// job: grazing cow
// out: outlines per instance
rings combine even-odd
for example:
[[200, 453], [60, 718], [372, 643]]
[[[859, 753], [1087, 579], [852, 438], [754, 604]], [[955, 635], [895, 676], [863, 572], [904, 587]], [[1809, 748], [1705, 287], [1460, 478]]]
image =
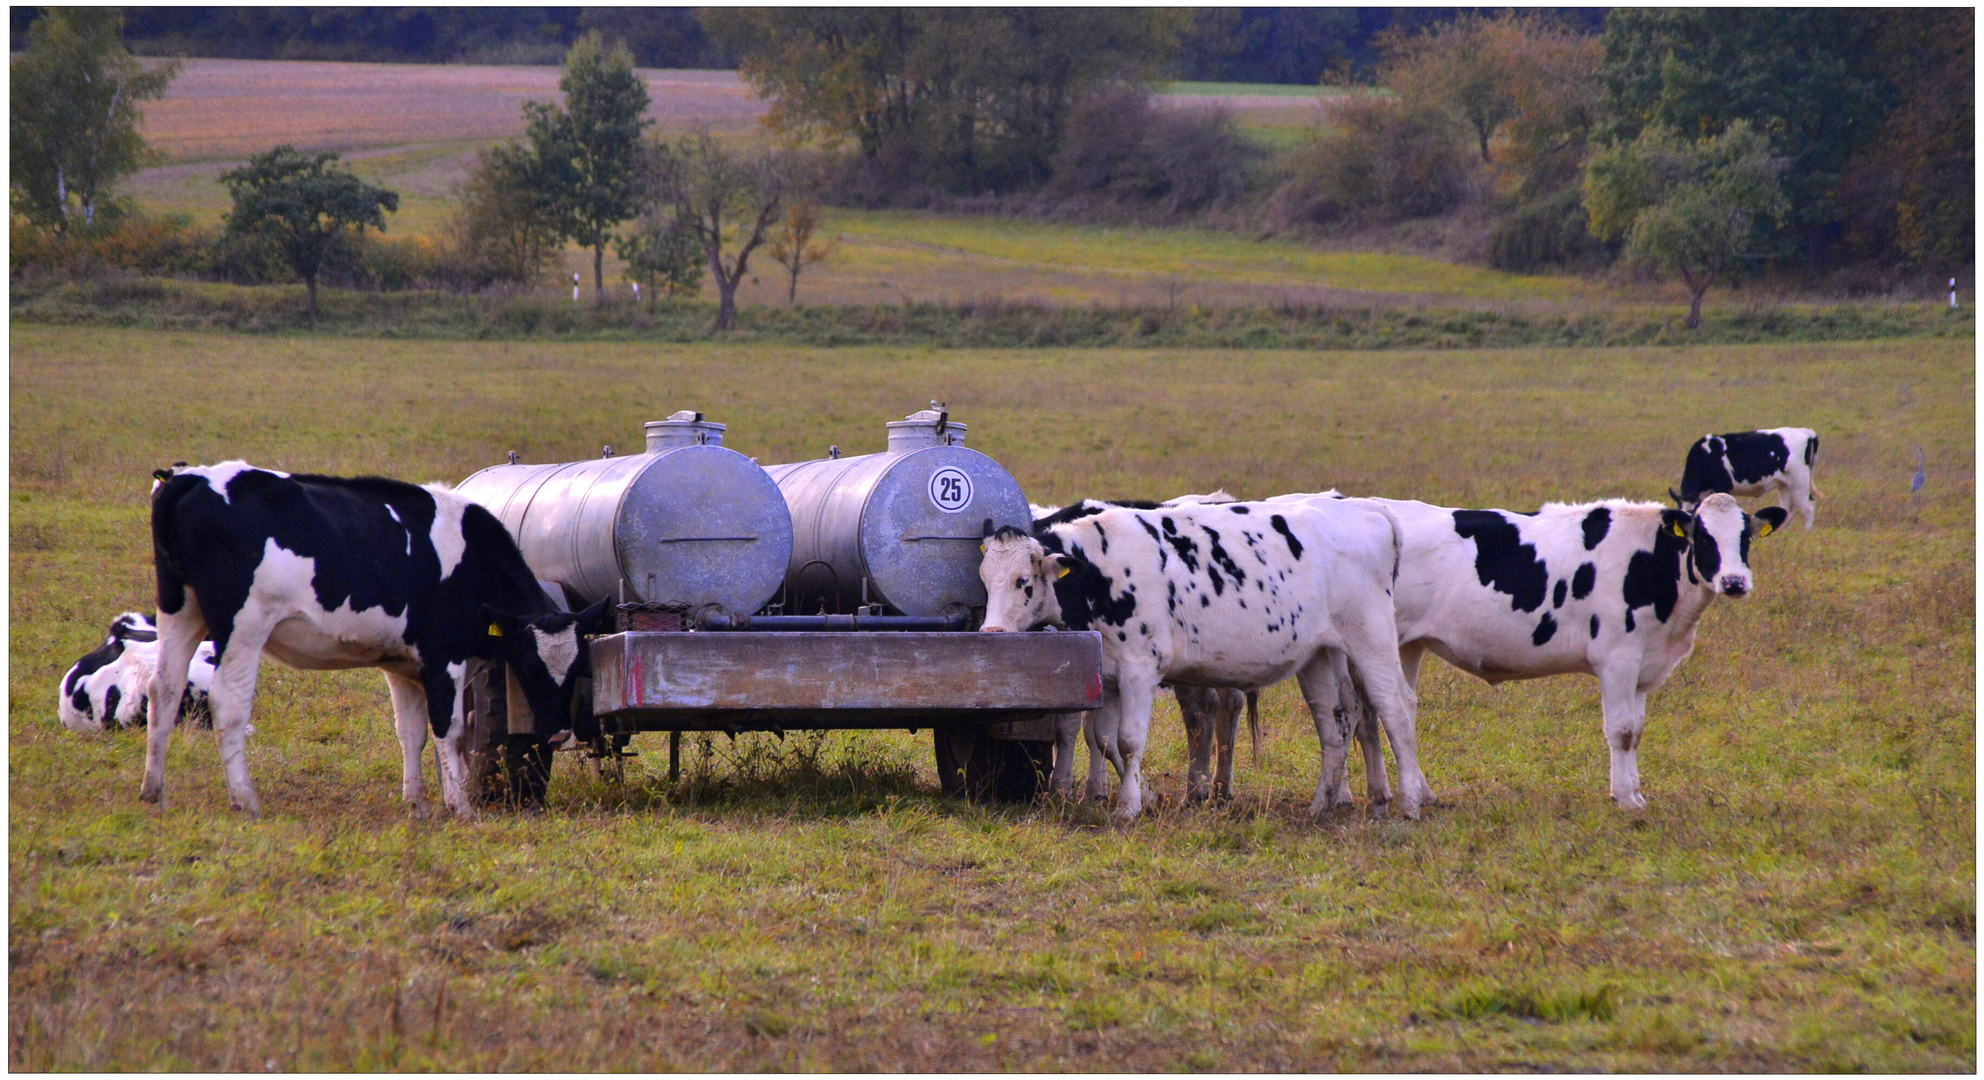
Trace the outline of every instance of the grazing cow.
[[[1255, 759], [1258, 763], [1261, 745], [1257, 689], [1173, 686], [1187, 738], [1189, 759], [1187, 786], [1187, 801], [1200, 802], [1212, 797], [1223, 802], [1232, 797], [1232, 765], [1239, 707], [1245, 707]], [[1114, 508], [1151, 510], [1190, 505], [1224, 504], [1238, 501], [1222, 488], [1209, 493], [1181, 495], [1165, 501], [1083, 499], [1063, 507], [1028, 503], [1034, 532]], [[1079, 713], [1062, 717], [1057, 734], [1055, 763], [1049, 788], [1064, 796], [1072, 787], [1072, 757], [1084, 718]], [[1097, 754], [1090, 754], [1089, 791], [1100, 793], [1106, 786], [1103, 758]], [[1217, 778], [1212, 778], [1215, 748], [1217, 752]]]
[[1133, 819], [1142, 808], [1141, 764], [1154, 696], [1161, 685], [1262, 687], [1296, 675], [1314, 712], [1323, 706], [1314, 690], [1329, 681], [1330, 650], [1341, 650], [1373, 703], [1400, 763], [1403, 812], [1413, 818], [1432, 794], [1418, 768], [1412, 732], [1413, 699], [1400, 671], [1390, 594], [1400, 549], [1396, 527], [1384, 511], [1370, 507], [1233, 503], [1144, 510], [1114, 508], [1045, 527], [1033, 536], [1008, 527], [988, 536], [980, 573], [989, 597], [984, 632], [1020, 631], [1051, 624], [1102, 631], [1105, 699], [1087, 723], [1091, 752], [1108, 758], [1122, 780], [1117, 813]]
[[[137, 726], [146, 723], [148, 698], [157, 655], [156, 632], [151, 618], [139, 612], [125, 612], [112, 622], [104, 643], [77, 661], [61, 680], [58, 690], [58, 719], [69, 730], [82, 733]], [[208, 698], [214, 667], [212, 642], [202, 642], [190, 665], [181, 711], [207, 727], [212, 726]]]
[[[1622, 809], [1644, 809], [1636, 752], [1644, 732], [1646, 699], [1691, 652], [1700, 619], [1718, 594], [1740, 599], [1755, 590], [1749, 543], [1778, 529], [1789, 515], [1781, 506], [1746, 514], [1729, 494], [1706, 495], [1695, 514], [1651, 504], [1615, 500], [1571, 505], [1549, 503], [1534, 513], [1446, 508], [1415, 501], [1288, 495], [1269, 503], [1381, 506], [1395, 515], [1406, 541], [1394, 600], [1400, 659], [1405, 677], [1416, 690], [1419, 663], [1427, 651], [1490, 683], [1572, 673], [1592, 674], [1600, 680], [1606, 741], [1611, 755], [1611, 795]], [[1376, 736], [1367, 724], [1357, 726], [1369, 763]]]
[[1669, 491], [1678, 508], [1692, 513], [1706, 495], [1719, 492], [1742, 496], [1762, 496], [1774, 490], [1784, 491], [1783, 505], [1801, 511], [1807, 529], [1813, 526], [1816, 500], [1821, 496], [1813, 475], [1819, 443], [1817, 434], [1809, 428], [1781, 428], [1707, 435], [1689, 447], [1679, 492]]
[[420, 486], [386, 479], [293, 475], [234, 462], [160, 472], [151, 507], [158, 591], [158, 662], [153, 684], [146, 770], [141, 799], [163, 802], [165, 748], [175, 722], [187, 663], [201, 638], [211, 636], [218, 656], [211, 705], [232, 805], [256, 816], [261, 812], [246, 766], [245, 741], [262, 654], [303, 670], [381, 667], [389, 683], [403, 755], [403, 796], [416, 804], [422, 795], [420, 758], [430, 724], [436, 737], [444, 803], [459, 816], [473, 816], [460, 744], [463, 692], [475, 661], [499, 660], [509, 665], [545, 738], [570, 716], [573, 691], [588, 662], [582, 637], [600, 617], [604, 603], [578, 616], [557, 612], [501, 523], [487, 510], [441, 485]]

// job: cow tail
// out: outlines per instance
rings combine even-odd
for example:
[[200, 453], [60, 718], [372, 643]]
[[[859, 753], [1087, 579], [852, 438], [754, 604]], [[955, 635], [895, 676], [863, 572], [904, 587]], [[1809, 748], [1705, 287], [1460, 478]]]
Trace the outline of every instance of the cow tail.
[[1253, 763], [1258, 766], [1261, 758], [1262, 738], [1258, 708], [1259, 690], [1246, 690], [1245, 695], [1248, 721], [1253, 758]]
[[1402, 526], [1395, 514], [1386, 507], [1378, 506], [1379, 511], [1384, 515], [1390, 526], [1393, 544], [1393, 560], [1390, 579], [1392, 587], [1390, 591], [1394, 592], [1401, 568], [1405, 541]]
[[151, 521], [157, 582], [157, 608], [161, 614], [177, 614], [185, 604], [186, 569], [180, 559], [176, 544], [178, 503], [192, 490], [205, 482], [202, 478], [190, 476], [170, 476], [161, 478], [153, 490]]

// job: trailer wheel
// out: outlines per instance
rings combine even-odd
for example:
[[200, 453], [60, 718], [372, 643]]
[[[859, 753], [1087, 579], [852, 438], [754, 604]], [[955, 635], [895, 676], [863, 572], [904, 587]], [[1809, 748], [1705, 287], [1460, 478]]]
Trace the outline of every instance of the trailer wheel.
[[935, 747], [940, 781], [945, 795], [965, 797], [976, 802], [1028, 803], [1045, 788], [1052, 769], [1054, 744], [1050, 741], [993, 739], [981, 726], [934, 728]]

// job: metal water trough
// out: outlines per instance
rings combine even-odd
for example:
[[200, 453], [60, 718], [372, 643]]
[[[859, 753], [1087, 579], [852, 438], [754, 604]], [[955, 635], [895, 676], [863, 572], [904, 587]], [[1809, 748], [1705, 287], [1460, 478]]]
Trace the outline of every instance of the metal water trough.
[[[720, 447], [722, 427], [687, 411], [651, 427], [649, 452], [637, 462], [489, 468], [463, 485], [497, 496], [531, 566], [569, 599], [618, 594], [618, 631], [591, 640], [592, 684], [573, 729], [616, 769], [633, 733], [669, 732], [671, 777], [678, 776], [681, 733], [863, 728], [932, 730], [940, 778], [947, 793], [1012, 799], [1030, 796], [1052, 763], [1052, 741], [1061, 719], [1099, 706], [1102, 694], [1099, 633], [975, 634], [984, 603], [975, 542], [986, 524], [1025, 524], [1027, 506], [1016, 482], [992, 459], [962, 446], [964, 427], [934, 406], [889, 426], [889, 450], [859, 458], [835, 458], [766, 470]], [[536, 772], [539, 795], [550, 768], [516, 696], [495, 680], [478, 685], [474, 722], [487, 752], [502, 743], [515, 796], [521, 774]], [[649, 536], [646, 517], [668, 522], [667, 537], [706, 533], [717, 518], [752, 543], [701, 544], [688, 562]], [[777, 599], [758, 610], [771, 587], [761, 583], [781, 569], [786, 579]], [[789, 516], [758, 511], [768, 492], [780, 492]], [[694, 487], [713, 470], [738, 474], [717, 486]], [[742, 512], [754, 515], [746, 529], [728, 522]], [[709, 591], [736, 582], [731, 595]]]

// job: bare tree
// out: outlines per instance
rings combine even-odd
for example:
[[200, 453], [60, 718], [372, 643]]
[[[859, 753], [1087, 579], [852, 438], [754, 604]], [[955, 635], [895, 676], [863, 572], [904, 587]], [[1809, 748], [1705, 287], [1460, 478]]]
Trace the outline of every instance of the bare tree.
[[737, 322], [735, 291], [747, 273], [750, 256], [764, 244], [785, 203], [787, 184], [779, 157], [767, 151], [744, 157], [724, 149], [706, 130], [696, 131], [672, 145], [655, 145], [651, 159], [650, 198], [672, 207], [677, 226], [695, 239], [703, 251], [719, 295], [717, 330], [735, 329]]
[[788, 304], [796, 304], [796, 286], [802, 270], [806, 267], [831, 257], [838, 249], [837, 237], [829, 236], [815, 242], [814, 238], [821, 223], [820, 207], [810, 198], [791, 203], [777, 224], [770, 240], [770, 254], [788, 272]]

